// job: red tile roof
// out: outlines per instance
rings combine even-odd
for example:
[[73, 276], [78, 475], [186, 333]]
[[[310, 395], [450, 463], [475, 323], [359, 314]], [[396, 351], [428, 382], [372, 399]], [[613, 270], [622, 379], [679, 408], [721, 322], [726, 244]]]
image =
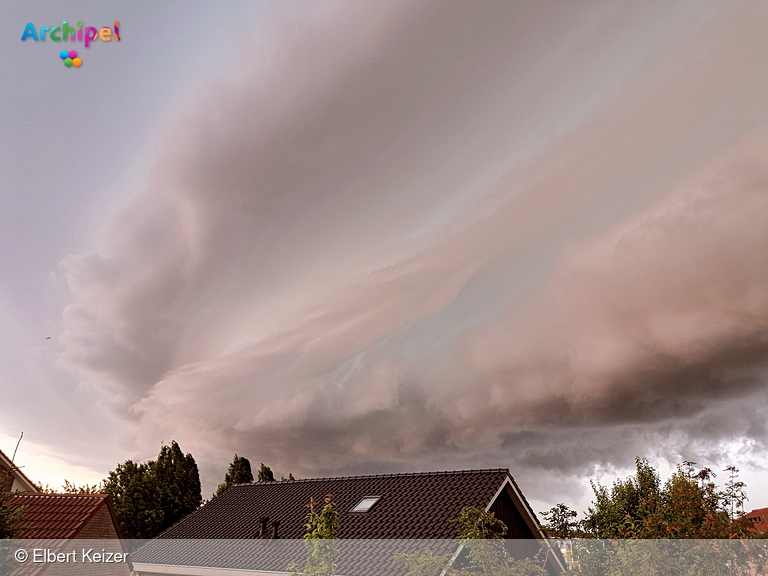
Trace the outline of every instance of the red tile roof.
[[65, 494], [23, 493], [15, 496], [8, 501], [8, 507], [13, 510], [26, 505], [26, 509], [20, 522], [23, 527], [30, 527], [17, 533], [17, 538], [30, 539], [69, 539], [74, 538], [103, 506], [107, 505], [107, 495], [101, 494], [82, 495], [78, 494]]
[[751, 525], [755, 530], [762, 531], [768, 531], [768, 508], [759, 508], [761, 509], [756, 509], [748, 513], [747, 516], [751, 521]]
[[[65, 494], [21, 493], [10, 498], [7, 504], [9, 509], [15, 510], [22, 506], [26, 507], [22, 517], [18, 524], [25, 528], [17, 533], [16, 538], [34, 541], [38, 544], [28, 543], [28, 546], [41, 545], [54, 552], [65, 551], [69, 545], [67, 541], [76, 538], [96, 515], [106, 507], [111, 517], [118, 537], [122, 537], [118, 522], [108, 496], [104, 494]], [[51, 564], [44, 563], [35, 565], [23, 564], [11, 570], [8, 576], [41, 576]]]

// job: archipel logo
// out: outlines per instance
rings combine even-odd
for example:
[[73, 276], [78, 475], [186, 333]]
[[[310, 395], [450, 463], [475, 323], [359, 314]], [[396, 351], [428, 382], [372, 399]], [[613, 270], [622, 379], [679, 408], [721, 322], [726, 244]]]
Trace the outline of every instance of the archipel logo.
[[[28, 22], [21, 38], [22, 42], [30, 38], [37, 42], [42, 42], [46, 40], [46, 32], [51, 41], [57, 42], [76, 41], [83, 42], [86, 49], [90, 44], [97, 40], [104, 42], [115, 41], [120, 41], [119, 28], [119, 22], [114, 20], [114, 28], [104, 27], [99, 29], [90, 26], [83, 28], [83, 21], [77, 21], [77, 29], [69, 25], [67, 21], [63, 21], [61, 26], [48, 27], [44, 26], [40, 27], [38, 31], [32, 22]], [[76, 50], [60, 50], [59, 57], [63, 60], [66, 67], [79, 67], [83, 64]]]
[[80, 67], [82, 62], [78, 56], [75, 50], [66, 51], [65, 49], [60, 52], [60, 57], [64, 62], [64, 66], [69, 67], [73, 66], [76, 67]]

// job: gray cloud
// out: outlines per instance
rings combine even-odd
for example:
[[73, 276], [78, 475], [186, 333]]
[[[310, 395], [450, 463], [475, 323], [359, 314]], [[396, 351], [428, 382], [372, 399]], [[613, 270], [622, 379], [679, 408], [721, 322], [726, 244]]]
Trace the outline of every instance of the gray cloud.
[[[765, 40], [754, 41], [766, 10], [711, 12], [681, 36], [692, 14], [648, 8], [494, 3], [485, 5], [399, 6], [328, 5], [309, 13], [293, 12], [265, 31], [264, 39], [244, 53], [225, 78], [200, 93], [180, 114], [143, 192], [116, 219], [106, 253], [70, 257], [63, 265], [74, 302], [64, 312], [62, 363], [119, 399], [119, 413], [138, 421], [138, 447], [151, 456], [159, 439], [178, 438], [213, 477], [234, 450], [300, 474], [516, 464], [524, 471], [547, 470], [549, 487], [558, 477], [621, 464], [666, 438], [674, 451], [717, 452], [718, 443], [742, 437], [765, 442], [765, 427], [743, 404], [764, 405], [768, 346], [768, 247], [765, 80], [751, 74], [768, 52]], [[529, 291], [509, 297], [498, 270], [528, 279]], [[423, 321], [438, 318], [455, 333], [438, 346]], [[539, 249], [556, 256], [534, 268]], [[475, 285], [495, 298], [471, 297]], [[458, 303], [473, 312], [458, 320]], [[750, 413], [734, 428], [731, 416]], [[659, 34], [645, 39], [648, 24]]]

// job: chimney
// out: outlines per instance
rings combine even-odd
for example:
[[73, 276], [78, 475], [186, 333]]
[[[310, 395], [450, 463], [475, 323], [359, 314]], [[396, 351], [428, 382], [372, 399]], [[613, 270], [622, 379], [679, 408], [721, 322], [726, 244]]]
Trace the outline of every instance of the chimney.
[[266, 538], [267, 536], [267, 529], [269, 521], [269, 517], [268, 516], [266, 517], [261, 517], [260, 520], [261, 524], [259, 534], [259, 538]]
[[272, 539], [279, 539], [278, 531], [280, 522], [278, 521], [273, 521], [272, 524]]

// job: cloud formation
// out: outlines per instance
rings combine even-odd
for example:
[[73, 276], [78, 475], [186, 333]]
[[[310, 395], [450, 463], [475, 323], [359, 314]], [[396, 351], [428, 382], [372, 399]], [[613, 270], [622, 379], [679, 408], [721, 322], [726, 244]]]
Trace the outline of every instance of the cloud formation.
[[281, 16], [220, 83], [195, 97], [167, 138], [145, 190], [116, 218], [106, 253], [72, 256], [63, 265], [74, 302], [64, 312], [63, 363], [118, 399], [121, 413], [137, 420], [141, 449], [151, 456], [159, 439], [177, 438], [211, 471], [236, 451], [302, 474], [516, 464], [564, 475], [623, 460], [667, 437], [682, 452], [709, 434], [706, 450], [732, 437], [766, 441], [765, 427], [748, 407], [765, 406], [768, 347], [768, 189], [766, 77], [754, 77], [768, 50], [761, 28], [768, 18], [764, 7], [704, 11], [691, 25], [691, 13], [630, 5], [613, 8], [535, 3], [433, 6], [333, 4]]

